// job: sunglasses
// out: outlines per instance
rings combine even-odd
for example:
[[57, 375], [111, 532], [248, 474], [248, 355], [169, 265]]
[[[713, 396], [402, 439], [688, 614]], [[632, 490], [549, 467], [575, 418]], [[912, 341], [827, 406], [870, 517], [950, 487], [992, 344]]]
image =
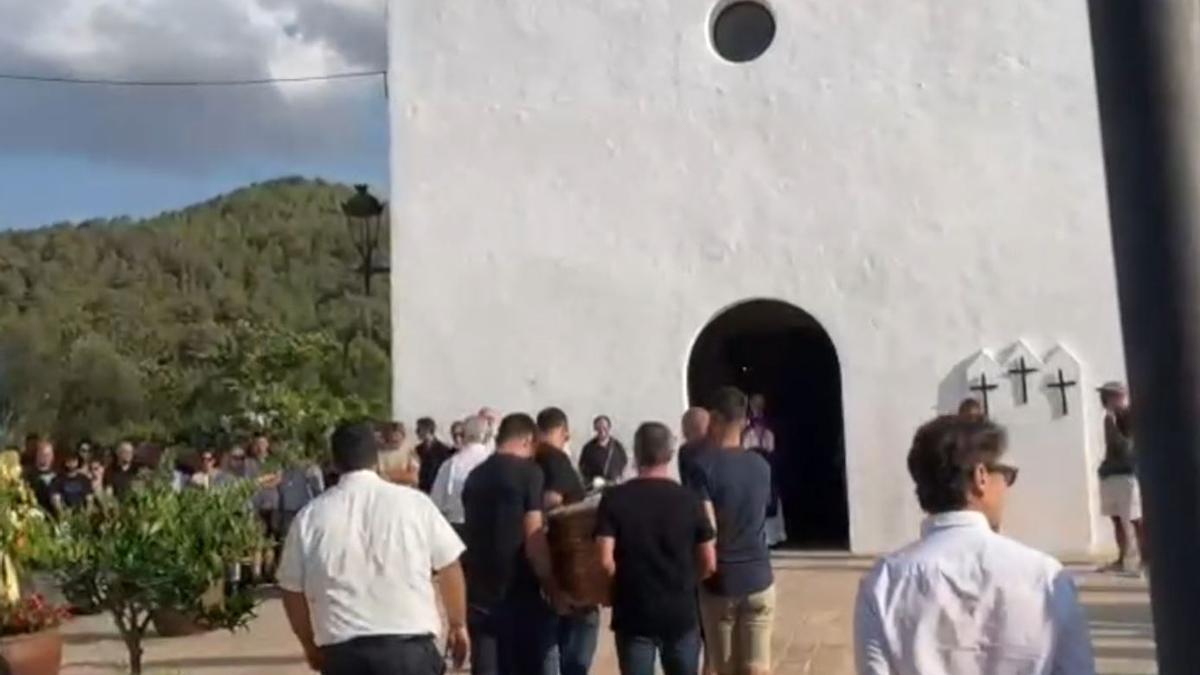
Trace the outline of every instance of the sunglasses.
[[1004, 480], [1007, 486], [1011, 487], [1016, 481], [1019, 474], [1019, 468], [1002, 464], [996, 464], [986, 467], [987, 473], [999, 474]]

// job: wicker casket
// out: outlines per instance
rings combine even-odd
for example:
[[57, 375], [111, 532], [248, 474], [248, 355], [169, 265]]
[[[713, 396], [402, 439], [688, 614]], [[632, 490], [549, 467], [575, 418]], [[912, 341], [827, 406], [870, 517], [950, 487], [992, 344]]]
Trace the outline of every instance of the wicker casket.
[[595, 545], [594, 538], [600, 494], [594, 494], [581, 502], [552, 510], [548, 514], [548, 536], [555, 576], [562, 589], [575, 604], [581, 606], [610, 605], [611, 581], [602, 567]]

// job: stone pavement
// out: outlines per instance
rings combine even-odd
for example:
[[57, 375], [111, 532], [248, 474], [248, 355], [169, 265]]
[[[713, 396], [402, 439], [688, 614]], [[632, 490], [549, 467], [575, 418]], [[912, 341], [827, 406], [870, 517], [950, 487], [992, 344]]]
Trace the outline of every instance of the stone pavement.
[[[870, 565], [870, 560], [831, 555], [782, 553], [775, 558], [779, 593], [775, 643], [776, 675], [840, 675], [852, 673], [851, 626], [853, 599], [858, 579]], [[147, 646], [147, 672], [160, 674], [239, 675], [300, 675], [307, 672], [278, 600], [265, 602], [249, 630], [233, 634], [220, 632], [190, 638], [150, 639]], [[1101, 675], [1143, 675], [1155, 673], [1153, 635], [1146, 585], [1139, 580], [1091, 574], [1080, 569], [1079, 582], [1087, 608]], [[109, 621], [103, 616], [75, 620], [65, 630], [66, 650], [62, 675], [80, 675], [124, 673], [125, 651]], [[597, 658], [596, 675], [617, 675], [610, 635], [604, 630]]]

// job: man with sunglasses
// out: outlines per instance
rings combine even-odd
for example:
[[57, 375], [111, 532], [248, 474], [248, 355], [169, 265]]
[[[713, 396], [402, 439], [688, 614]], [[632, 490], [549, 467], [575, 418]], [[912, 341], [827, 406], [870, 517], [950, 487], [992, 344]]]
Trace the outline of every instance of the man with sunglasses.
[[976, 675], [1007, 673], [1094, 675], [1095, 667], [1088, 629], [1073, 580], [1056, 559], [999, 534], [1004, 506], [1019, 471], [1003, 461], [1007, 443], [1004, 430], [990, 422], [945, 415], [919, 428], [907, 458], [921, 508], [928, 514], [919, 541], [881, 560], [864, 579], [859, 589], [855, 619], [855, 649], [859, 675]]

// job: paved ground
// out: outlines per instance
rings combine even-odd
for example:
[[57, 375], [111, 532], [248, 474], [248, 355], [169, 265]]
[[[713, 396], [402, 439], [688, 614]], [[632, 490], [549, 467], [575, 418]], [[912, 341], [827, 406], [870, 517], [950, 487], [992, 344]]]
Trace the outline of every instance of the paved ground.
[[[850, 647], [852, 604], [857, 581], [870, 561], [832, 556], [783, 554], [775, 560], [780, 593], [775, 645], [778, 675], [841, 675], [853, 672]], [[195, 673], [202, 675], [298, 675], [307, 673], [278, 601], [268, 601], [249, 630], [233, 634], [221, 632], [191, 638], [151, 639], [148, 644], [147, 671], [160, 674]], [[1153, 636], [1146, 585], [1138, 580], [1080, 573], [1079, 581], [1087, 607], [1101, 675], [1142, 675], [1155, 673]], [[63, 675], [79, 675], [123, 673], [124, 650], [106, 617], [89, 617], [74, 622], [65, 630], [67, 644]], [[612, 646], [606, 631], [597, 656], [596, 675], [616, 675]]]

